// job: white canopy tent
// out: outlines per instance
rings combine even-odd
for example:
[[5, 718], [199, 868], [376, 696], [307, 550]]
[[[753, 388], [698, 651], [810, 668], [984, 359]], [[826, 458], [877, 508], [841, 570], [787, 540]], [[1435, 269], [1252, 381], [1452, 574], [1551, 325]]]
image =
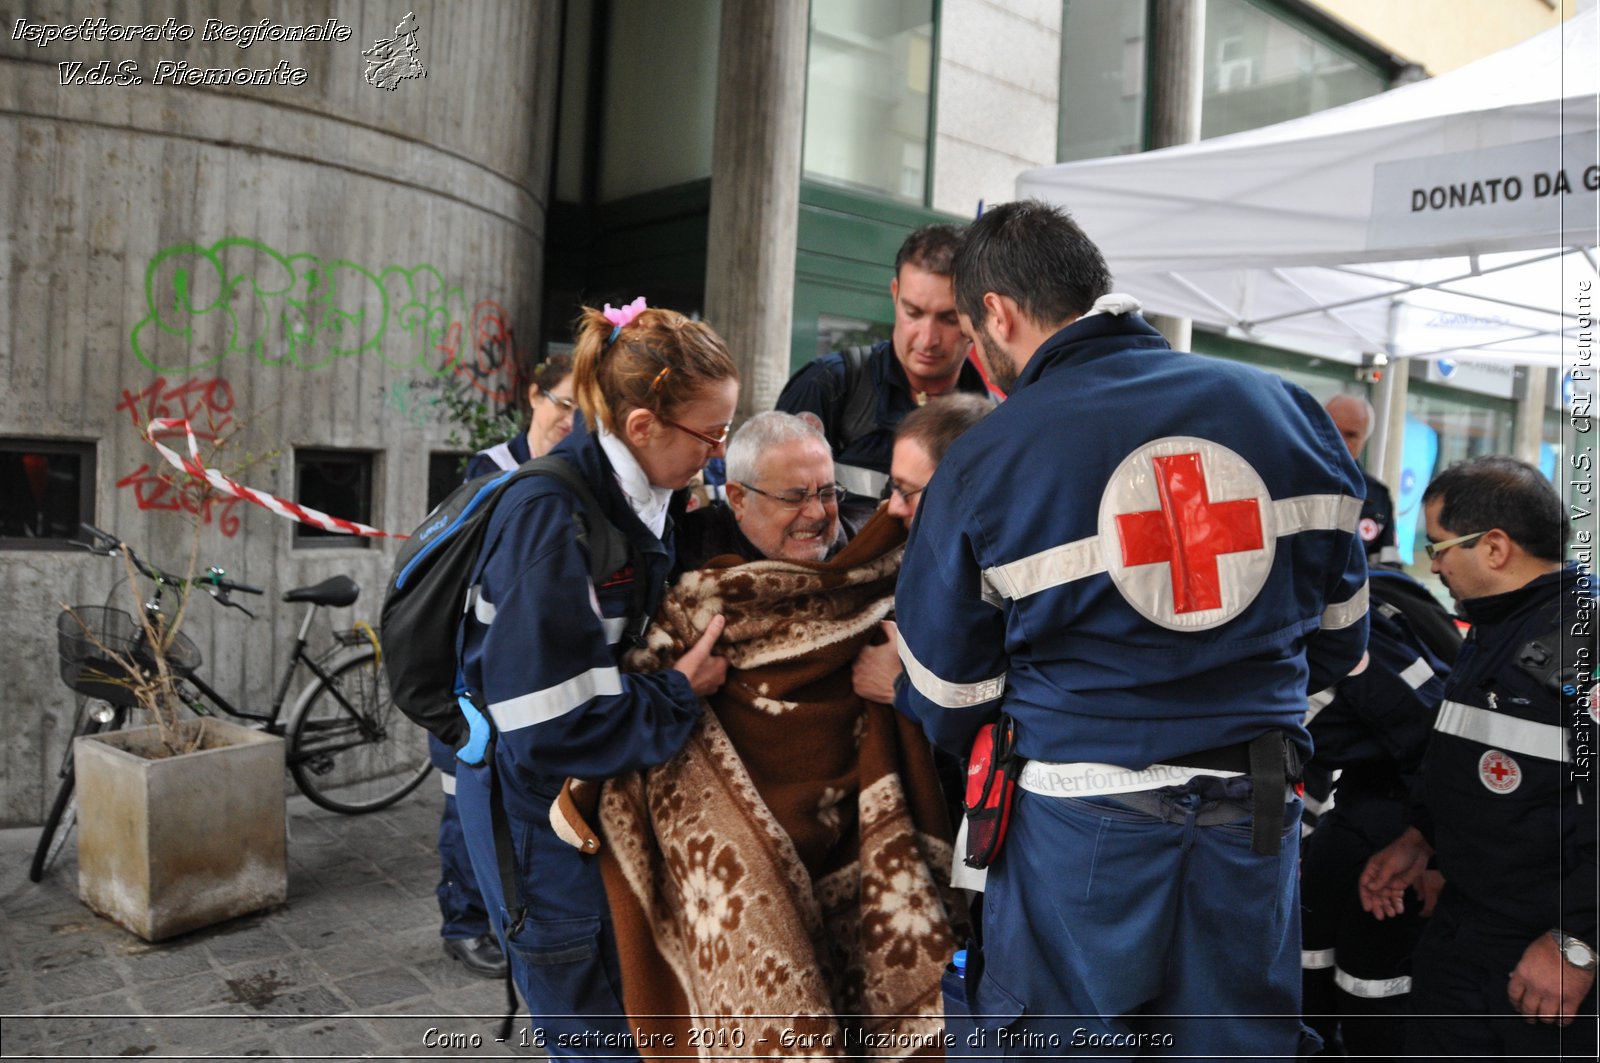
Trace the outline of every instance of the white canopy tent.
[[1599, 11], [1592, 9], [1559, 27], [1454, 72], [1293, 121], [1171, 149], [1036, 168], [1018, 177], [1017, 194], [1063, 204], [1105, 253], [1119, 290], [1138, 296], [1148, 311], [1187, 317], [1237, 335], [1355, 364], [1366, 354], [1556, 366], [1577, 329], [1579, 281], [1596, 281], [1600, 157], [1596, 129], [1600, 74]]

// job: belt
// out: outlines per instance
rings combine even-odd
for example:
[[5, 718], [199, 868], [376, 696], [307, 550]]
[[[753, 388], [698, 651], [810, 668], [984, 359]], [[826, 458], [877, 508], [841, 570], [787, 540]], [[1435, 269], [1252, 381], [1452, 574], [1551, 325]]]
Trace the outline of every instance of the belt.
[[1249, 773], [1253, 784], [1252, 815], [1252, 850], [1263, 855], [1275, 855], [1280, 849], [1283, 824], [1283, 801], [1278, 797], [1300, 780], [1298, 751], [1279, 732], [1268, 732], [1251, 742], [1180, 755], [1173, 764], [1155, 764], [1139, 770], [1095, 762], [1058, 763], [1026, 761], [1018, 779], [1020, 788], [1042, 796], [1063, 797], [1109, 796], [1182, 785], [1199, 776], [1236, 777]]
[[1017, 784], [1024, 790], [1044, 796], [1061, 797], [1107, 796], [1181, 785], [1200, 775], [1235, 777], [1246, 773], [1185, 764], [1155, 764], [1139, 771], [1115, 765], [1091, 762], [1059, 763], [1027, 761], [1020, 774]]

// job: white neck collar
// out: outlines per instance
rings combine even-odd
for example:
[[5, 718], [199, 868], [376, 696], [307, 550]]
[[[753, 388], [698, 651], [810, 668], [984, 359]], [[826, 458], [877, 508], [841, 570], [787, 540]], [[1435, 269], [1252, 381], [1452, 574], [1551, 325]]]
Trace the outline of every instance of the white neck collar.
[[612, 465], [616, 480], [633, 511], [658, 539], [663, 536], [672, 489], [654, 486], [632, 452], [622, 440], [601, 427], [598, 434], [600, 446]]

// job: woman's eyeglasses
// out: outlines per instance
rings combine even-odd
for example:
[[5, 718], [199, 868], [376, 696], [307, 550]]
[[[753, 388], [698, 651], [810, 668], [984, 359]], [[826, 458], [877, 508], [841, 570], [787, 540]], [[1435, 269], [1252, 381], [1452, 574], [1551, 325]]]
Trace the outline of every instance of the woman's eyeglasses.
[[771, 499], [786, 507], [798, 509], [804, 507], [810, 499], [814, 498], [824, 506], [835, 505], [847, 497], [847, 492], [843, 486], [837, 483], [822, 486], [813, 492], [798, 487], [779, 492], [771, 492], [763, 490], [743, 481], [737, 481], [748, 490]]
[[563, 398], [552, 393], [543, 393], [542, 397], [554, 404], [558, 410], [560, 416], [571, 415], [576, 409], [576, 400]]
[[694, 429], [673, 420], [657, 414], [658, 420], [693, 437], [708, 446], [714, 448], [723, 446], [726, 442], [731, 431], [731, 422], [720, 426], [720, 433], [715, 436]]

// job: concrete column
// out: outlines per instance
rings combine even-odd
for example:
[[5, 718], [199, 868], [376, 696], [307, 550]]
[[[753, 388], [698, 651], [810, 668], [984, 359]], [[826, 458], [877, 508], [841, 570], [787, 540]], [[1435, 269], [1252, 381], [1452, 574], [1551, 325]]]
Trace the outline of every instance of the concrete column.
[[[1205, 0], [1151, 0], [1150, 33], [1150, 53], [1155, 59], [1150, 65], [1150, 149], [1196, 142], [1200, 136], [1204, 72]], [[1146, 316], [1150, 323], [1164, 334], [1175, 349], [1186, 350], [1191, 346], [1192, 328], [1190, 319], [1156, 314]]]
[[1552, 370], [1532, 366], [1525, 368], [1525, 386], [1516, 406], [1513, 445], [1514, 456], [1533, 465], [1538, 466], [1543, 437], [1542, 433], [1545, 409], [1548, 401], [1549, 380]]
[[722, 6], [709, 216], [705, 311], [707, 320], [724, 338], [741, 370], [740, 416], [771, 408], [788, 375], [794, 294], [808, 25], [808, 0], [723, 0]]
[[1398, 360], [1388, 365], [1378, 386], [1377, 416], [1380, 428], [1370, 445], [1368, 468], [1398, 496], [1402, 469], [1403, 435], [1408, 393], [1410, 362]]

